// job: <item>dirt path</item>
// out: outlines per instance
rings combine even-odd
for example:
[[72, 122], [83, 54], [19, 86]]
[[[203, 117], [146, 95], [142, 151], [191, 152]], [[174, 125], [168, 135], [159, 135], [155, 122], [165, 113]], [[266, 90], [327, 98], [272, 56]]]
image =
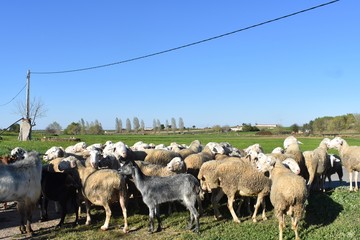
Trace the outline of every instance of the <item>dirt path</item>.
[[[20, 219], [18, 212], [14, 203], [10, 208], [4, 209], [2, 205], [0, 208], [0, 240], [11, 239], [27, 239], [26, 235], [20, 233], [19, 227]], [[60, 220], [59, 218], [59, 214], [56, 213], [54, 209], [54, 203], [49, 201], [49, 212], [48, 210], [49, 217], [49, 221], [43, 222], [39, 222], [40, 218], [40, 212], [37, 208], [33, 213], [33, 219], [32, 228], [35, 233], [40, 229], [54, 228], [58, 224]], [[68, 218], [65, 218], [65, 222], [66, 220]]]

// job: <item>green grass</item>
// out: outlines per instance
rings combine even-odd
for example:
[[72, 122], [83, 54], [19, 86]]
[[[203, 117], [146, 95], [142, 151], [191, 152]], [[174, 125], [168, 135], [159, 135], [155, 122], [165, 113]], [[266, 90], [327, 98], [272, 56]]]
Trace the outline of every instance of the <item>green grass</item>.
[[[268, 201], [267, 221], [262, 221], [259, 214], [257, 223], [253, 223], [248, 215], [243, 216], [240, 224], [234, 223], [223, 199], [220, 210], [224, 216], [223, 220], [218, 221], [214, 219], [212, 207], [208, 205], [205, 209], [205, 214], [200, 219], [200, 236], [185, 229], [189, 216], [189, 212], [180, 209], [169, 216], [161, 215], [164, 228], [162, 232], [151, 234], [147, 233], [148, 223], [147, 208], [136, 212], [129, 201], [128, 221], [131, 231], [125, 235], [118, 226], [123, 224], [123, 219], [119, 207], [113, 206], [113, 214], [109, 230], [104, 232], [99, 229], [105, 218], [104, 211], [100, 208], [93, 209], [94, 221], [92, 225], [85, 227], [85, 212], [81, 217], [79, 226], [73, 227], [68, 223], [61, 229], [50, 228], [37, 231], [33, 239], [114, 239], [118, 238], [127, 239], [187, 239], [191, 240], [204, 239], [216, 240], [221, 239], [267, 239], [278, 239], [278, 223], [274, 216], [270, 203]], [[304, 218], [300, 221], [299, 231], [301, 239], [360, 239], [360, 230], [358, 226], [360, 217], [360, 192], [349, 192], [347, 187], [339, 187], [323, 193], [312, 193], [307, 200]], [[96, 136], [86, 135], [77, 137], [89, 144], [100, 142], [103, 143], [107, 140], [117, 141], [121, 140], [130, 146], [138, 141], [167, 144], [174, 142], [189, 144], [192, 140], [199, 139], [203, 144], [212, 141], [219, 142], [226, 141], [239, 148], [244, 148], [255, 143], [261, 143], [266, 153], [278, 146], [282, 146], [283, 141], [286, 136], [279, 136], [263, 137], [250, 134], [225, 134], [203, 133], [201, 134], [174, 134], [152, 135], [106, 135]], [[28, 150], [35, 150], [43, 153], [52, 146], [61, 146], [65, 147], [75, 142], [43, 142], [36, 140], [25, 142], [18, 142], [15, 135], [5, 135], [0, 143], [0, 154], [6, 154], [11, 149], [17, 146], [21, 146]], [[311, 150], [318, 146], [323, 137], [298, 137], [303, 143], [301, 150]], [[294, 234], [290, 227], [290, 219], [287, 217], [287, 227], [284, 233], [284, 239], [294, 239]], [[360, 145], [360, 138], [345, 138], [350, 145]], [[64, 222], [69, 223], [74, 220], [69, 215]], [[40, 139], [42, 135], [33, 134], [34, 139]]]
[[[96, 207], [92, 211], [94, 218], [93, 224], [89, 226], [84, 226], [85, 218], [85, 213], [83, 213], [79, 226], [73, 227], [69, 224], [73, 221], [73, 217], [68, 216], [65, 220], [65, 226], [61, 229], [50, 228], [37, 231], [33, 239], [61, 239], [65, 240], [74, 239], [153, 239], [157, 240], [164, 239], [184, 239], [193, 240], [208, 239], [212, 240], [235, 239], [257, 239], [261, 240], [278, 239], [278, 223], [269, 204], [267, 214], [268, 220], [263, 221], [258, 214], [258, 223], [253, 223], [250, 216], [243, 214], [240, 224], [233, 222], [223, 199], [220, 209], [224, 216], [224, 220], [215, 220], [213, 216], [213, 210], [211, 206], [206, 207], [204, 216], [200, 217], [200, 229], [201, 231], [199, 235], [185, 229], [189, 215], [188, 211], [178, 208], [178, 211], [168, 216], [162, 213], [163, 229], [161, 232], [150, 234], [147, 232], [148, 226], [148, 220], [147, 211], [145, 208], [139, 212], [131, 208], [131, 201], [129, 204], [128, 220], [131, 231], [125, 235], [119, 226], [123, 224], [123, 220], [120, 210], [117, 206], [113, 206], [113, 217], [112, 217], [109, 230], [104, 232], [100, 230], [100, 226], [103, 224], [105, 217], [104, 211], [100, 208]], [[360, 239], [360, 229], [358, 226], [360, 215], [359, 207], [360, 203], [360, 192], [349, 192], [347, 187], [339, 187], [324, 193], [312, 193], [307, 200], [305, 210], [304, 216], [299, 225], [299, 233], [301, 239]], [[290, 226], [290, 218], [286, 217], [287, 226], [284, 232], [284, 239], [294, 239], [294, 234]]]

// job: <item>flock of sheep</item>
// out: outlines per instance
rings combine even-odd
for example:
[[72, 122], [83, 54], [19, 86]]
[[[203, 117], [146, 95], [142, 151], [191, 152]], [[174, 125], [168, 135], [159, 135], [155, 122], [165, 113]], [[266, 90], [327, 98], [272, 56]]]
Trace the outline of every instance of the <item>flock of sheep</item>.
[[[0, 203], [16, 201], [21, 216], [20, 227], [21, 232], [31, 234], [31, 214], [36, 205], [40, 203], [42, 220], [47, 220], [47, 204], [50, 199], [61, 205], [61, 218], [57, 227], [61, 227], [67, 212], [67, 203], [71, 201], [76, 213], [75, 224], [77, 224], [81, 204], [86, 203], [86, 225], [91, 223], [91, 205], [103, 206], [106, 214], [105, 222], [101, 227], [102, 231], [108, 229], [111, 216], [111, 204], [118, 202], [122, 210], [124, 222], [123, 230], [126, 234], [129, 230], [127, 219], [127, 205], [129, 198], [133, 198], [135, 202], [141, 200], [149, 208], [149, 232], [161, 231], [160, 204], [169, 203], [169, 210], [173, 201], [179, 201], [191, 212], [188, 228], [197, 233], [200, 229], [199, 219], [203, 211], [202, 204], [209, 199], [217, 219], [223, 218], [219, 208], [219, 202], [226, 194], [228, 207], [234, 222], [240, 222], [238, 216], [241, 203], [246, 202], [249, 210], [251, 198], [256, 197], [252, 219], [256, 223], [258, 210], [262, 207], [262, 219], [266, 220], [265, 199], [268, 195], [279, 223], [279, 239], [282, 239], [286, 215], [290, 215], [292, 228], [298, 240], [298, 223], [303, 214], [305, 202], [311, 191], [325, 191], [324, 185], [325, 179], [335, 173], [342, 177], [342, 165], [349, 172], [350, 184], [350, 191], [358, 190], [358, 171], [360, 171], [360, 146], [349, 146], [345, 140], [339, 137], [331, 139], [324, 138], [315, 150], [301, 152], [300, 143], [293, 135], [284, 139], [284, 146], [275, 148], [272, 153], [264, 153], [260, 144], [254, 144], [245, 149], [239, 149], [226, 142], [219, 143], [211, 142], [204, 145], [195, 139], [189, 146], [172, 143], [168, 146], [149, 144], [138, 142], [131, 147], [120, 141], [115, 143], [108, 141], [104, 144], [93, 144], [88, 146], [84, 141], [65, 148], [55, 146], [47, 150], [43, 157], [46, 164], [42, 164], [38, 153], [18, 148], [13, 149], [9, 158], [2, 158], [4, 164], [0, 164]], [[232, 205], [239, 195], [240, 204], [236, 212]], [[329, 148], [337, 149], [340, 157], [328, 153]], [[355, 172], [355, 186], [353, 186], [353, 172]], [[154, 227], [155, 217], [158, 224]]]

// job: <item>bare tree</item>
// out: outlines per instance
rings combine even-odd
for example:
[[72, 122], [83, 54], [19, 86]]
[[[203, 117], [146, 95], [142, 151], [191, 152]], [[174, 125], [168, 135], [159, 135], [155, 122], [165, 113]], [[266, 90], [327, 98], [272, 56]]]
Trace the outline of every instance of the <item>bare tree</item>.
[[180, 117], [178, 121], [179, 127], [179, 129], [182, 133], [184, 130], [184, 122], [182, 118]]
[[122, 120], [118, 118], [116, 118], [115, 123], [116, 121], [115, 129], [116, 133], [121, 133], [122, 131]]
[[175, 118], [172, 118], [171, 121], [171, 127], [174, 134], [177, 129], [176, 122]]
[[143, 135], [145, 128], [145, 124], [143, 120], [141, 120], [140, 125], [141, 132]]
[[[41, 100], [37, 100], [35, 97], [32, 102], [30, 104], [29, 113], [29, 117], [31, 120], [31, 127], [36, 126], [36, 120], [39, 118], [45, 117], [46, 115], [47, 109], [45, 109], [45, 105], [44, 104]], [[27, 110], [26, 103], [24, 102], [17, 102], [16, 109], [17, 109], [15, 113], [15, 114], [19, 114], [25, 119], [27, 115]]]
[[36, 126], [36, 122], [37, 118], [40, 118], [45, 116], [47, 111], [44, 106], [45, 106], [43, 102], [40, 100], [36, 100], [36, 98], [35, 97], [31, 103], [30, 102], [29, 108], [29, 112], [27, 112], [27, 105], [23, 102], [18, 102], [17, 105], [17, 109], [16, 114], [18, 114], [22, 115], [22, 120], [20, 124], [20, 129], [18, 137], [18, 140], [23, 141], [31, 140], [32, 126]]
[[131, 131], [131, 123], [129, 118], [127, 118], [126, 121], [126, 131], [129, 132]]
[[135, 132], [138, 132], [140, 128], [140, 126], [139, 119], [136, 117], [134, 117], [133, 120], [133, 128]]

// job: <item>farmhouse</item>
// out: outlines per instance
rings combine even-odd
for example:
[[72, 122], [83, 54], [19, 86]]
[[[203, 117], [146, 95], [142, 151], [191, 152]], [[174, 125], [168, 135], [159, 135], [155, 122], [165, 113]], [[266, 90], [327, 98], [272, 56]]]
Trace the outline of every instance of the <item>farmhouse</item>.
[[255, 124], [255, 128], [256, 127], [261, 130], [262, 129], [273, 129], [277, 127], [279, 125], [277, 124]]

